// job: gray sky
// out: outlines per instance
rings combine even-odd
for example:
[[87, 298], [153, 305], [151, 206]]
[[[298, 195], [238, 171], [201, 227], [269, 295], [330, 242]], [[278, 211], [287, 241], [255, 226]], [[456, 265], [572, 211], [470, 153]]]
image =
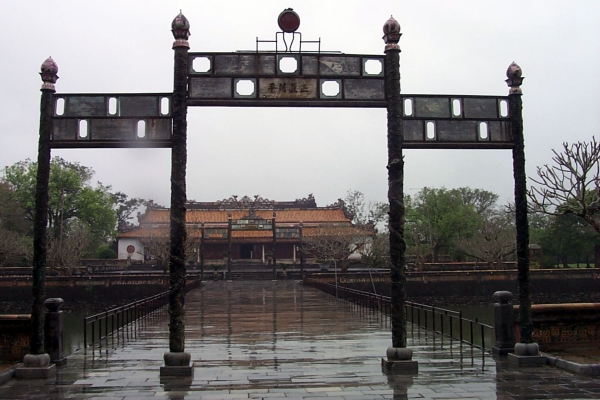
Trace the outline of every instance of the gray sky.
[[[41, 79], [38, 75], [41, 63], [50, 55], [60, 67], [56, 93], [172, 92], [173, 51], [170, 24], [181, 8], [191, 25], [190, 52], [250, 50], [255, 48], [255, 38], [273, 39], [278, 29], [276, 18], [283, 9], [291, 6], [300, 15], [303, 40], [321, 39], [323, 50], [357, 54], [383, 54], [382, 26], [392, 13], [402, 26], [401, 81], [402, 93], [507, 95], [505, 70], [513, 60], [523, 69], [524, 129], [528, 175], [534, 177], [536, 166], [551, 162], [551, 149], [559, 149], [564, 141], [589, 141], [600, 125], [600, 1], [481, 1], [328, 0], [276, 1], [173, 1], [143, 0], [137, 1], [25, 0], [0, 2], [0, 168], [28, 158], [36, 159]], [[188, 113], [188, 199], [211, 202], [235, 195], [259, 195], [274, 200], [292, 200], [313, 193], [319, 205], [327, 205], [346, 195], [348, 188], [362, 191], [369, 200], [386, 201], [387, 193], [386, 112], [381, 109], [306, 109], [208, 108], [190, 107]], [[500, 195], [502, 204], [513, 198], [512, 156], [509, 150], [405, 150], [405, 189], [412, 195], [421, 187], [469, 187], [487, 189]], [[169, 205], [170, 149], [54, 150], [52, 154], [94, 168], [96, 179], [130, 195]]]

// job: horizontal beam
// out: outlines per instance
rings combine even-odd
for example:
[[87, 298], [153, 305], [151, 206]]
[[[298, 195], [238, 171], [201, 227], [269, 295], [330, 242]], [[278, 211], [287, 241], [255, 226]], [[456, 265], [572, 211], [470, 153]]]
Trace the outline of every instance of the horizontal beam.
[[402, 142], [402, 149], [461, 149], [465, 150], [474, 149], [480, 150], [485, 149], [493, 150], [510, 149], [514, 148], [514, 143], [477, 142], [433, 142], [428, 141], [426, 142]]
[[225, 99], [220, 100], [216, 99], [209, 100], [189, 99], [187, 101], [188, 106], [219, 107], [311, 107], [334, 108], [386, 108], [388, 103], [384, 100], [373, 100], [369, 101], [361, 100], [348, 100], [298, 99]]
[[137, 140], [107, 141], [98, 140], [92, 141], [76, 140], [78, 141], [66, 140], [64, 141], [56, 141], [50, 142], [50, 147], [54, 149], [97, 148], [172, 148], [171, 140]]

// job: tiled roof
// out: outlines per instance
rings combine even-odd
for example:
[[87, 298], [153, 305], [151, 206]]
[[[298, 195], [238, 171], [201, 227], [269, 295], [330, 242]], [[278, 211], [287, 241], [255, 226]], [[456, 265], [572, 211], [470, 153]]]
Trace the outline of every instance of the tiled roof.
[[[276, 223], [298, 223], [301, 221], [304, 223], [323, 222], [330, 223], [349, 223], [350, 221], [344, 214], [343, 210], [338, 208], [336, 209], [316, 208], [318, 209], [302, 209], [280, 210], [276, 210]], [[186, 212], [186, 222], [189, 224], [210, 223], [227, 223], [228, 215], [228, 211], [216, 210], [199, 210], [193, 209]], [[145, 224], [158, 224], [162, 223], [167, 224], [170, 220], [170, 211], [167, 209], [150, 209], [146, 213], [142, 222]], [[270, 220], [273, 215], [273, 210], [256, 210], [255, 214], [258, 218]], [[236, 211], [231, 211], [232, 219], [235, 220], [241, 219], [248, 215], [248, 210], [238, 210]]]

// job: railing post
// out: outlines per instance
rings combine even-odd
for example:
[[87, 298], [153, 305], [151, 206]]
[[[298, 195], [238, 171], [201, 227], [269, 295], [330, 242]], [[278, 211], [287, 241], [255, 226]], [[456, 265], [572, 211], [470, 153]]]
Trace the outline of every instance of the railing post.
[[462, 310], [459, 310], [459, 333], [460, 347], [461, 353], [462, 355], [463, 339], [463, 323]]
[[470, 337], [471, 349], [473, 352], [474, 339], [473, 322], [474, 321], [469, 321], [470, 325]]
[[433, 306], [431, 307], [432, 319], [432, 325], [433, 337], [435, 341], [436, 326], [435, 323], [435, 307]]
[[104, 335], [106, 342], [106, 346], [108, 349], [108, 314], [108, 310], [106, 310], [105, 313], [105, 319], [104, 317], [105, 323], [105, 337]]
[[115, 322], [115, 313], [113, 312], [111, 312], [111, 340], [113, 348], [114, 348], [114, 340]]
[[84, 334], [84, 354], [87, 350], [87, 318], [84, 318], [83, 330]]
[[480, 325], [481, 337], [481, 341], [482, 351], [485, 352], [485, 345], [484, 330], [484, 326], [482, 325]]
[[443, 346], [444, 332], [444, 314], [446, 313], [440, 313], [440, 322], [441, 338], [441, 342]]

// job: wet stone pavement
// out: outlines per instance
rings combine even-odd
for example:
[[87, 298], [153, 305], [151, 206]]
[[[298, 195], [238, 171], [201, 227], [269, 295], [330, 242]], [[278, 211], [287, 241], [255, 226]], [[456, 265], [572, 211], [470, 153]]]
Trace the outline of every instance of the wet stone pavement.
[[295, 282], [207, 282], [204, 288], [191, 291], [186, 298], [186, 351], [191, 353], [194, 366], [194, 377], [162, 380], [159, 375], [163, 354], [168, 348], [168, 316], [163, 312], [149, 319], [135, 338], [119, 343], [111, 341], [100, 350], [79, 351], [69, 357], [68, 364], [59, 368], [56, 377], [48, 380], [11, 380], [0, 386], [0, 398], [5, 399], [214, 399], [481, 399], [517, 399], [600, 398], [600, 380], [576, 375], [549, 367], [516, 368], [466, 346], [461, 350], [458, 343], [409, 328], [409, 343], [420, 366], [417, 375], [389, 377], [381, 372], [381, 359], [391, 342], [389, 322], [386, 318], [349, 305], [323, 293]]

